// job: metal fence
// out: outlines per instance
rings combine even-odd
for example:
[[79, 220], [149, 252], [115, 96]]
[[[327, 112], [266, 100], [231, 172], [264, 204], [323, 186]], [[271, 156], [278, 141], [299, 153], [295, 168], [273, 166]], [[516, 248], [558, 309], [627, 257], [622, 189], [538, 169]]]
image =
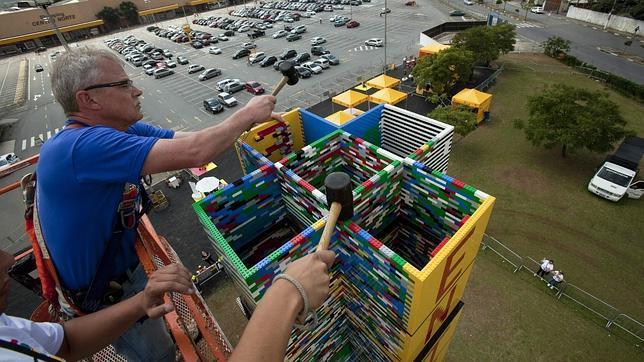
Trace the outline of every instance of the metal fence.
[[[580, 309], [597, 318], [601, 321], [604, 328], [612, 332], [631, 340], [638, 346], [644, 341], [644, 324], [627, 315], [612, 305], [566, 280], [554, 288], [556, 292], [553, 296], [557, 300], [563, 302], [569, 302]], [[540, 263], [530, 257], [525, 257], [520, 255], [494, 237], [485, 234], [482, 242], [481, 249], [485, 251], [490, 251], [494, 253], [506, 263], [510, 264], [513, 268], [513, 274], [523, 270], [532, 274], [536, 274], [540, 267]]]

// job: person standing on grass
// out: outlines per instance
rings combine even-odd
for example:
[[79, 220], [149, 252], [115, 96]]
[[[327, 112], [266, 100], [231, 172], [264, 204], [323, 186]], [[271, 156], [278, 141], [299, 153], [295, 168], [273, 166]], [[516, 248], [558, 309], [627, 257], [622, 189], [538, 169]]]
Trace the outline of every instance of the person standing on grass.
[[536, 274], [533, 275], [543, 278], [550, 272], [554, 269], [554, 260], [550, 260], [546, 258], [545, 258], [540, 261], [540, 267]]
[[564, 273], [561, 271], [554, 271], [552, 276], [550, 280], [547, 285], [550, 289], [555, 289], [564, 279]]

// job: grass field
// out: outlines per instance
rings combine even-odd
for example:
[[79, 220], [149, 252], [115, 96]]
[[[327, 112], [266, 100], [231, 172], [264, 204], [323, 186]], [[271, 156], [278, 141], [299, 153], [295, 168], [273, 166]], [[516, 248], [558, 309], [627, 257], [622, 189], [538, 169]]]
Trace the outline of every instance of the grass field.
[[[487, 232], [522, 255], [537, 259], [546, 256], [555, 259], [555, 268], [564, 271], [567, 280], [593, 294], [640, 321], [644, 320], [644, 285], [641, 281], [644, 274], [643, 222], [644, 200], [625, 199], [616, 204], [592, 195], [586, 189], [589, 179], [604, 156], [581, 151], [569, 154], [565, 159], [560, 156], [560, 149], [547, 150], [534, 147], [526, 140], [523, 132], [511, 126], [514, 119], [527, 117], [526, 106], [527, 96], [540, 92], [544, 86], [560, 82], [593, 90], [603, 90], [602, 85], [572, 71], [554, 60], [541, 55], [527, 54], [510, 54], [501, 60], [506, 69], [491, 92], [494, 96], [490, 122], [453, 145], [448, 173], [498, 198]], [[592, 360], [608, 360], [621, 355], [620, 360], [637, 359], [629, 353], [631, 346], [612, 337], [568, 307], [556, 302], [536, 286], [531, 286], [501, 270], [485, 256], [479, 260], [464, 300], [466, 304], [465, 313], [449, 356], [455, 360], [477, 360], [475, 352], [487, 350], [491, 359], [516, 360], [560, 360], [588, 358]], [[630, 128], [640, 136], [644, 135], [643, 105], [610, 91], [610, 98], [617, 103]]]

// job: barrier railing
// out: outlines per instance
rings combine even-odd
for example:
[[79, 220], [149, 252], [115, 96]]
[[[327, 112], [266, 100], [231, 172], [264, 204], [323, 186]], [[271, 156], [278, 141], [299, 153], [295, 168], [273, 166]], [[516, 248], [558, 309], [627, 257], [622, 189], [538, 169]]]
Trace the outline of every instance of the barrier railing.
[[[551, 295], [559, 301], [569, 301], [580, 308], [603, 321], [602, 327], [610, 331], [620, 331], [625, 332], [619, 335], [630, 337], [639, 346], [644, 340], [644, 324], [622, 312], [612, 305], [577, 286], [569, 282], [565, 281], [554, 288], [556, 293]], [[541, 264], [529, 256], [523, 257], [495, 238], [486, 234], [483, 239], [481, 246], [482, 251], [490, 250], [504, 261], [515, 267], [513, 273], [524, 270], [533, 274], [537, 273]]]

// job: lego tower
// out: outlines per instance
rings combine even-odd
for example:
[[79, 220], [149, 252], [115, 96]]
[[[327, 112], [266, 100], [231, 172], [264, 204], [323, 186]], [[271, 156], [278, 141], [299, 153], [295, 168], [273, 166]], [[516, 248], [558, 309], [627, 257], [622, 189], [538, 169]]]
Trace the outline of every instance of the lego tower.
[[285, 123], [273, 122], [256, 127], [239, 143], [238, 152], [247, 175], [192, 205], [218, 253], [224, 256], [226, 271], [234, 281], [245, 304], [253, 309], [276, 275], [283, 272], [289, 262], [315, 250], [328, 214], [323, 178], [330, 172], [343, 171], [351, 176], [354, 202], [354, 218], [337, 225], [329, 247], [339, 255], [332, 269], [330, 298], [317, 310], [320, 325], [311, 331], [293, 330], [287, 351], [288, 360], [357, 360], [388, 361], [441, 360], [445, 355], [463, 306], [461, 299], [495, 201], [493, 197], [446, 174], [454, 127], [393, 106], [380, 105], [339, 127], [305, 110], [294, 110], [285, 115]]

